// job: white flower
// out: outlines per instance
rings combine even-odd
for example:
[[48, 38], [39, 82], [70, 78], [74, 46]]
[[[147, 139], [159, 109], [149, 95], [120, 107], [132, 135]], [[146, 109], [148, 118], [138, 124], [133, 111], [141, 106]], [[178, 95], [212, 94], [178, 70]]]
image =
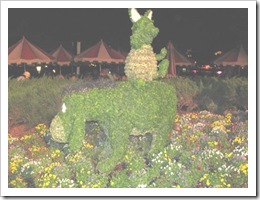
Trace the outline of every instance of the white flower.
[[147, 185], [145, 184], [140, 184], [136, 187], [139, 188], [146, 188]]

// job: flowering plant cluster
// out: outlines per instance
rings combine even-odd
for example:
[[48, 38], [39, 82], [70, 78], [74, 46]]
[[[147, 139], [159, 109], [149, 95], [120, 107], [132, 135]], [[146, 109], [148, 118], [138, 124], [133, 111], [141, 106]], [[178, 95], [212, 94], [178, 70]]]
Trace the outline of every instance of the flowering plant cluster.
[[216, 115], [206, 111], [196, 113], [190, 113], [178, 114], [175, 119], [175, 125], [168, 138], [168, 143], [162, 151], [157, 153], [149, 154], [150, 136], [139, 138], [133, 137], [122, 160], [118, 164], [110, 173], [103, 173], [98, 170], [97, 165], [99, 161], [98, 157], [100, 153], [100, 146], [96, 146], [94, 141], [87, 135], [79, 152], [66, 154], [63, 149], [58, 146], [51, 146], [44, 142], [41, 129], [49, 130], [41, 124], [34, 134], [27, 134], [20, 138], [16, 138], [8, 135], [9, 150], [8, 154], [9, 162], [9, 187], [20, 188], [32, 188], [36, 187], [41, 188], [135, 188], [142, 188], [146, 187], [155, 188], [237, 188], [248, 187], [248, 162], [247, 119], [235, 117], [231, 112], [224, 115]]

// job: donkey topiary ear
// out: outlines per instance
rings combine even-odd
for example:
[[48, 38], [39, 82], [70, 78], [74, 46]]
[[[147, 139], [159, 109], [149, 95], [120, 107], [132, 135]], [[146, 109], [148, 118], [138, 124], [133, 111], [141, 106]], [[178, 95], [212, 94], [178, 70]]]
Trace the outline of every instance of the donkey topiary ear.
[[137, 10], [135, 8], [131, 8], [130, 10], [129, 8], [129, 14], [130, 18], [133, 23], [138, 21], [141, 17]]

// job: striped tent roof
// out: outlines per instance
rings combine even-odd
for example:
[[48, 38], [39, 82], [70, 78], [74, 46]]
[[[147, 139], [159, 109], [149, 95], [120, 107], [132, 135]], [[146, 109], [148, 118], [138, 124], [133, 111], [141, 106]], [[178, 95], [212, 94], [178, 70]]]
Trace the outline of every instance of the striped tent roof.
[[57, 64], [62, 66], [63, 65], [69, 65], [73, 59], [73, 55], [66, 50], [61, 44], [60, 46], [50, 54], [54, 57], [55, 57], [55, 61]]
[[76, 56], [75, 55], [74, 61], [77, 62], [87, 62], [85, 61], [92, 62], [96, 62], [103, 63], [101, 62], [110, 63], [124, 63], [124, 58], [120, 53], [113, 49], [109, 46], [101, 39], [97, 44], [89, 48]]
[[175, 49], [172, 42], [170, 40], [167, 45], [167, 58], [169, 61], [170, 62], [168, 70], [168, 75], [170, 75], [174, 77], [176, 76], [176, 67], [177, 65], [182, 66], [192, 66], [193, 64], [190, 60], [183, 55]]
[[248, 64], [248, 57], [242, 45], [238, 45], [237, 47], [227, 52], [212, 62], [217, 65], [228, 66], [242, 66], [240, 67], [247, 66]]
[[44, 63], [49, 63], [53, 62], [54, 58], [53, 56], [49, 54], [30, 42], [23, 36], [21, 40], [20, 40], [15, 44], [8, 48], [8, 64], [19, 64], [24, 63], [28, 64], [39, 63], [37, 64]]

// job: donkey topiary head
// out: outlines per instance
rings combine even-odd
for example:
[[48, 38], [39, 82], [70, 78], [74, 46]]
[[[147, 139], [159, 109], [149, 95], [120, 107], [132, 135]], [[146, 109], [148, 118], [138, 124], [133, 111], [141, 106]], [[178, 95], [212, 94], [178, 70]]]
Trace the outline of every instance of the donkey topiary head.
[[134, 49], [138, 49], [142, 47], [142, 45], [146, 44], [150, 45], [159, 32], [159, 30], [158, 28], [154, 26], [154, 23], [152, 19], [152, 11], [150, 10], [146, 11], [144, 15], [142, 16], [140, 15], [136, 9], [132, 8], [128, 10], [130, 11], [129, 12], [130, 18], [133, 23], [132, 30], [132, 35], [130, 38], [131, 47]]

